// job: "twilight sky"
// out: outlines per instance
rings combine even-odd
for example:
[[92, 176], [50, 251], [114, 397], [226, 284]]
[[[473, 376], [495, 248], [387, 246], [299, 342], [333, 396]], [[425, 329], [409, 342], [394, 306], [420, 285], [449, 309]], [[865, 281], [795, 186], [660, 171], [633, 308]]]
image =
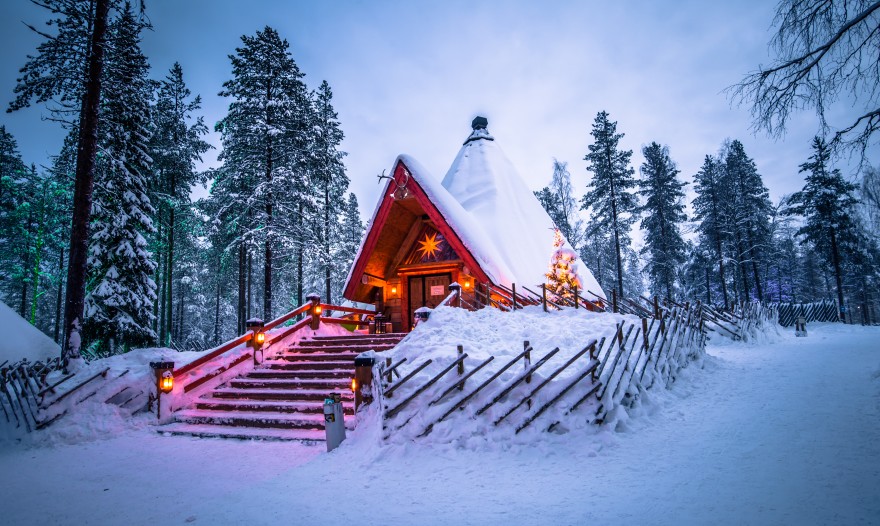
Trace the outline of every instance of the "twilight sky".
[[[624, 134], [623, 147], [634, 150], [633, 167], [639, 170], [642, 146], [654, 141], [667, 144], [684, 180], [690, 181], [707, 154], [716, 154], [724, 138], [739, 138], [755, 161], [773, 200], [802, 186], [798, 165], [807, 159], [817, 120], [810, 111], [792, 118], [788, 135], [781, 142], [750, 133], [748, 108], [731, 107], [723, 90], [769, 59], [768, 48], [775, 2], [767, 0], [733, 2], [675, 1], [570, 2], [564, 1], [389, 1], [147, 0], [147, 13], [155, 28], [145, 35], [143, 48], [151, 63], [153, 78], [163, 78], [174, 61], [180, 61], [190, 90], [203, 96], [203, 114], [209, 127], [224, 116], [229, 101], [216, 95], [231, 72], [228, 57], [240, 43], [240, 37], [271, 25], [290, 42], [292, 53], [311, 89], [328, 79], [345, 136], [346, 166], [364, 216], [370, 216], [379, 192], [376, 178], [401, 152], [413, 155], [438, 178], [442, 178], [470, 130], [470, 119], [479, 114], [489, 118], [489, 129], [530, 187], [537, 190], [550, 182], [553, 158], [568, 162], [578, 194], [583, 194], [588, 177], [584, 159], [595, 113], [605, 109]], [[27, 0], [4, 0], [0, 20], [0, 102], [5, 110], [11, 98], [18, 70], [39, 41], [21, 22], [39, 23], [46, 14]], [[46, 109], [35, 107], [12, 114], [3, 113], [0, 120], [17, 139], [26, 162], [43, 163], [60, 149], [63, 134], [58, 125], [41, 119]], [[836, 113], [848, 118], [858, 112], [841, 104]], [[217, 149], [206, 155], [204, 166], [216, 166]], [[212, 132], [209, 141], [219, 148], [219, 135]], [[840, 163], [846, 175], [852, 175], [846, 163]]]

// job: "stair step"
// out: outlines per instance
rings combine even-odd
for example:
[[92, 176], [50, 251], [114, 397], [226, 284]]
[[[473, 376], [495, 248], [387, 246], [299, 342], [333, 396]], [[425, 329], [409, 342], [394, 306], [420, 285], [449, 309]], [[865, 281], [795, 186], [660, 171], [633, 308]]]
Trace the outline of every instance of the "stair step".
[[[223, 411], [265, 412], [323, 414], [323, 401], [313, 401], [309, 402], [301, 401], [275, 400], [257, 400], [204, 397], [197, 400], [195, 404], [195, 409]], [[353, 405], [349, 403], [343, 403], [343, 409], [346, 415], [354, 415]]]
[[272, 370], [263, 369], [255, 370], [249, 373], [245, 378], [262, 379], [270, 379], [274, 378], [283, 379], [320, 379], [318, 378], [331, 379], [340, 378], [348, 380], [353, 376], [353, 368], [347, 369], [331, 369], [325, 370], [309, 369], [283, 370], [270, 369]]
[[156, 430], [160, 433], [166, 433], [174, 435], [188, 435], [209, 438], [231, 438], [240, 439], [300, 441], [307, 444], [325, 442], [325, 434], [324, 430], [296, 429], [255, 428], [201, 424], [197, 425], [181, 423], [173, 423], [161, 426]]
[[336, 391], [348, 389], [350, 385], [350, 380], [344, 377], [335, 379], [287, 379], [265, 378], [236, 378], [229, 381], [228, 386], [235, 388], [285, 389], [326, 389], [332, 391]]
[[344, 402], [353, 402], [353, 393], [347, 390], [339, 390], [335, 391], [328, 389], [249, 389], [227, 388], [218, 388], [213, 391], [214, 398], [223, 398], [261, 400], [315, 401], [322, 401], [332, 392], [338, 392]]
[[310, 414], [296, 413], [272, 413], [258, 412], [205, 410], [195, 409], [193, 410], [182, 410], [175, 414], [175, 421], [184, 423], [202, 425], [206, 424], [239, 427], [261, 427], [287, 429], [314, 429], [323, 431], [325, 426], [323, 412]]
[[358, 353], [348, 353], [344, 352], [336, 353], [310, 352], [312, 353], [290, 354], [282, 354], [274, 358], [273, 361], [279, 360], [280, 361], [298, 362], [307, 361], [345, 361], [350, 360], [352, 364]]
[[302, 341], [353, 341], [361, 339], [390, 340], [401, 340], [410, 333], [386, 333], [384, 334], [369, 334], [345, 336], [315, 336], [309, 339]]
[[380, 352], [394, 348], [397, 344], [393, 342], [379, 343], [336, 343], [328, 344], [320, 342], [299, 342], [297, 345], [291, 346], [287, 352], [294, 353], [327, 352], [354, 352], [358, 353], [373, 350]]
[[264, 370], [306, 371], [315, 370], [347, 370], [352, 375], [355, 369], [354, 360], [348, 361], [331, 361], [309, 362], [303, 362], [280, 360], [266, 360], [263, 364]]

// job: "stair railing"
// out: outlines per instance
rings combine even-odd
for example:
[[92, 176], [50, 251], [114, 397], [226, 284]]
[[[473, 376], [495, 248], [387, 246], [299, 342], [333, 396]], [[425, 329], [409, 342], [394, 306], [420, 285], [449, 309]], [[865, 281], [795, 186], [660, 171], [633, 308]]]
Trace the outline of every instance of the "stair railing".
[[[369, 322], [329, 316], [332, 312], [343, 312], [371, 316], [375, 316], [375, 311], [321, 303], [319, 296], [311, 295], [308, 302], [279, 317], [264, 324], [261, 330], [251, 330], [207, 352], [202, 356], [191, 362], [170, 370], [172, 380], [170, 389], [163, 390], [159, 384], [160, 378], [157, 374], [156, 397], [159, 403], [157, 412], [160, 423], [171, 422], [172, 413], [190, 405], [194, 399], [235, 377], [245, 374], [254, 368], [273, 344], [278, 344], [296, 332], [309, 327], [317, 329], [320, 322], [333, 323], [351, 323], [361, 325]], [[268, 331], [275, 329], [303, 314], [307, 314], [303, 319], [289, 326], [270, 334]], [[259, 342], [259, 338], [254, 339], [260, 333], [265, 341]]]

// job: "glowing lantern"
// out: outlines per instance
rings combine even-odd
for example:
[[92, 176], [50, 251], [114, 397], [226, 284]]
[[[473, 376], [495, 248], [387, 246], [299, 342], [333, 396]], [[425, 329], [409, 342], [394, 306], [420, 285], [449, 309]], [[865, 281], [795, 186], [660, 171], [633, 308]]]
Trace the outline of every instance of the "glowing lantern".
[[314, 312], [316, 315], [320, 315], [322, 312], [322, 306], [319, 304], [314, 307]]
[[466, 289], [470, 288], [470, 282], [468, 282], [466, 281], [464, 285]]
[[173, 373], [169, 370], [164, 371], [160, 377], [159, 386], [160, 390], [165, 393], [168, 393], [172, 391], [174, 382]]
[[265, 341], [265, 333], [263, 332], [257, 332], [255, 335], [255, 341], [258, 345], [262, 345]]
[[396, 294], [397, 293], [397, 289], [396, 286], [392, 286], [391, 291], [392, 294]]
[[357, 379], [356, 378], [352, 378], [351, 385], [351, 390], [352, 392], [356, 392], [358, 387]]

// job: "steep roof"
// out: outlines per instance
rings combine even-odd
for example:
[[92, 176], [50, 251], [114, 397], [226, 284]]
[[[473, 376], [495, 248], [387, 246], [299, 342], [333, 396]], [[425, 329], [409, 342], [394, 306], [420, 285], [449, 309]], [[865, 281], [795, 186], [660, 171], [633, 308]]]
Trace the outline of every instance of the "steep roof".
[[[513, 283], [532, 287], [544, 282], [551, 256], [555, 252], [553, 222], [486, 129], [486, 121], [474, 120], [474, 130], [465, 142], [442, 182], [435, 178], [411, 156], [401, 155], [394, 162], [392, 174], [368, 224], [367, 231], [346, 282], [345, 297], [355, 294], [357, 283], [365, 271], [367, 260], [376, 244], [390, 212], [396, 187], [405, 180], [413, 181], [413, 194], [434, 222], [448, 228], [463, 258], [493, 282], [509, 286]], [[590, 271], [584, 265], [578, 265], [578, 274], [584, 289], [600, 295], [604, 298], [604, 294]]]
[[[546, 281], [544, 277], [554, 250], [554, 223], [486, 128], [486, 120], [474, 120], [473, 131], [464, 143], [442, 182], [442, 186], [465, 210], [474, 229], [480, 229], [490, 240], [500, 268], [496, 278], [498, 282], [508, 285], [513, 282], [529, 286]], [[585, 289], [605, 296], [592, 274], [584, 265], [578, 265], [579, 277]], [[572, 249], [566, 240], [564, 247]]]

